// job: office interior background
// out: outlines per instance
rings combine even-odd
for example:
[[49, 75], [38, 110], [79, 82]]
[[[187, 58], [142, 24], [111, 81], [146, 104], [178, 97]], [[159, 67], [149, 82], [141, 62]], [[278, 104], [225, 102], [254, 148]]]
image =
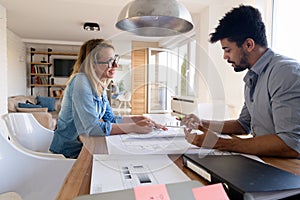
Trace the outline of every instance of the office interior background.
[[[159, 41], [159, 45], [160, 49], [153, 48], [148, 51], [160, 51], [164, 49], [162, 57], [167, 56], [162, 62], [169, 62], [161, 65], [169, 67], [162, 69], [160, 78], [162, 85], [166, 85], [163, 81], [168, 81], [167, 88], [166, 106], [165, 110], [169, 110], [170, 99], [170, 95], [189, 96], [197, 98], [199, 102], [224, 102], [233, 109], [233, 115], [237, 116], [243, 103], [243, 83], [242, 79], [245, 73], [235, 73], [223, 58], [223, 53], [219, 44], [208, 44], [208, 34], [212, 32], [218, 21], [231, 7], [236, 6], [242, 3], [252, 5], [258, 8], [262, 13], [266, 26], [269, 46], [279, 53], [298, 59], [300, 59], [297, 49], [300, 44], [298, 39], [299, 29], [294, 23], [295, 17], [290, 13], [296, 13], [300, 3], [296, 0], [255, 0], [241, 1], [233, 0], [227, 1], [215, 0], [200, 12], [192, 15], [195, 27], [193, 32], [178, 38], [165, 38]], [[63, 42], [55, 44], [48, 41], [40, 42], [34, 41], [34, 38], [21, 38], [19, 34], [14, 32], [7, 27], [8, 18], [7, 17], [8, 10], [2, 5], [0, 0], [0, 67], [1, 71], [0, 88], [0, 114], [7, 113], [7, 97], [18, 95], [30, 95], [30, 89], [28, 86], [27, 74], [28, 62], [28, 48], [33, 46], [39, 49], [43, 49], [50, 48], [67, 51], [73, 50], [79, 47], [81, 43]], [[131, 90], [132, 84], [130, 75], [131, 63], [130, 53], [132, 50], [132, 41], [116, 39], [112, 35], [111, 39], [117, 51], [122, 57], [120, 64], [121, 68], [118, 72], [115, 78], [117, 82], [123, 81], [126, 90]], [[162, 76], [163, 74], [172, 75], [168, 70], [176, 74], [176, 78], [172, 77]], [[42, 90], [36, 94], [44, 95]], [[64, 79], [55, 81], [65, 81]], [[183, 65], [186, 69], [182, 70]], [[155, 74], [150, 71], [149, 74]]]

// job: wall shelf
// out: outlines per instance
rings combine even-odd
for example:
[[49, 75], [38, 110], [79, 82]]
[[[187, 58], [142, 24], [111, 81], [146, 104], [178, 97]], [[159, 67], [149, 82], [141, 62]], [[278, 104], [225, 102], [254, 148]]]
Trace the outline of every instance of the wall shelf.
[[[34, 88], [37, 87], [43, 87], [47, 88], [48, 96], [51, 97], [59, 98], [61, 96], [56, 96], [57, 93], [61, 94], [63, 89], [67, 86], [64, 84], [51, 84], [51, 78], [52, 80], [54, 74], [50, 73], [50, 69], [53, 64], [50, 59], [52, 55], [71, 56], [75, 56], [79, 55], [77, 53], [67, 52], [53, 52], [52, 49], [48, 48], [47, 51], [36, 51], [35, 48], [30, 48], [30, 64], [29, 62], [30, 67], [30, 71], [29, 75], [30, 77], [30, 81], [29, 86], [31, 90], [31, 95], [35, 94], [34, 93]], [[46, 55], [47, 59], [43, 58], [43, 61], [37, 61], [37, 59], [34, 55]], [[50, 88], [59, 88], [59, 90], [53, 90]]]

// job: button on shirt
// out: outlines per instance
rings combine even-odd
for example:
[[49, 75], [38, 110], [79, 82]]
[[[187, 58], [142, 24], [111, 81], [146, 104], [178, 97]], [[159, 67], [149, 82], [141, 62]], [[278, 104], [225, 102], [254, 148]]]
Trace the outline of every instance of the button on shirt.
[[55, 131], [52, 143], [50, 147], [50, 151], [63, 154], [67, 157], [74, 158], [78, 156], [82, 147], [82, 143], [78, 139], [79, 134], [87, 134], [93, 136], [109, 136], [112, 128], [112, 123], [120, 123], [123, 118], [114, 115], [107, 98], [106, 91], [100, 98], [96, 93], [91, 86], [87, 76], [83, 73], [77, 73], [66, 88], [64, 97], [62, 103], [62, 107], [58, 117], [57, 128]]
[[244, 94], [245, 102], [239, 117], [238, 121], [248, 133], [252, 132], [254, 135], [259, 136], [269, 134], [276, 134], [290, 147], [299, 153], [300, 153], [300, 66], [298, 62], [289, 58], [276, 54], [269, 48], [264, 54], [248, 72], [244, 78], [245, 85], [244, 90]]

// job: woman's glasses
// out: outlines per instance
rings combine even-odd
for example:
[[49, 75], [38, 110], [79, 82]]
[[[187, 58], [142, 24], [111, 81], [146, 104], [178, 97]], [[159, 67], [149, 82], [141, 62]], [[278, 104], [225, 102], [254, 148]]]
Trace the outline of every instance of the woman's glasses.
[[111, 68], [116, 65], [119, 61], [119, 57], [120, 59], [119, 55], [115, 55], [114, 59], [110, 59], [107, 61], [97, 61], [94, 63], [99, 64], [107, 64], [109, 69], [110, 68]]

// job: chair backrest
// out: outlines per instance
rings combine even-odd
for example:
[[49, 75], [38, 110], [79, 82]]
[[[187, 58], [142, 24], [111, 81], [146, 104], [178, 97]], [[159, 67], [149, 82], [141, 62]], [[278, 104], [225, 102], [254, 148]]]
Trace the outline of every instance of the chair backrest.
[[63, 160], [55, 159], [39, 156], [25, 152], [13, 145], [7, 138], [7, 129], [3, 120], [1, 120], [0, 123], [0, 178], [0, 193], [11, 192], [16, 192], [21, 196], [23, 200], [47, 199], [54, 200], [58, 192], [62, 185], [63, 181], [73, 165], [75, 161], [74, 159], [67, 159]]
[[31, 113], [9, 113], [3, 116], [3, 117], [6, 123], [10, 133], [10, 136], [13, 141], [18, 143], [30, 150], [40, 152], [49, 152], [49, 148], [51, 144], [54, 132], [51, 130], [45, 128], [38, 123]]
[[121, 94], [118, 96], [118, 100], [121, 101], [131, 101], [131, 92], [128, 91], [123, 94]]

